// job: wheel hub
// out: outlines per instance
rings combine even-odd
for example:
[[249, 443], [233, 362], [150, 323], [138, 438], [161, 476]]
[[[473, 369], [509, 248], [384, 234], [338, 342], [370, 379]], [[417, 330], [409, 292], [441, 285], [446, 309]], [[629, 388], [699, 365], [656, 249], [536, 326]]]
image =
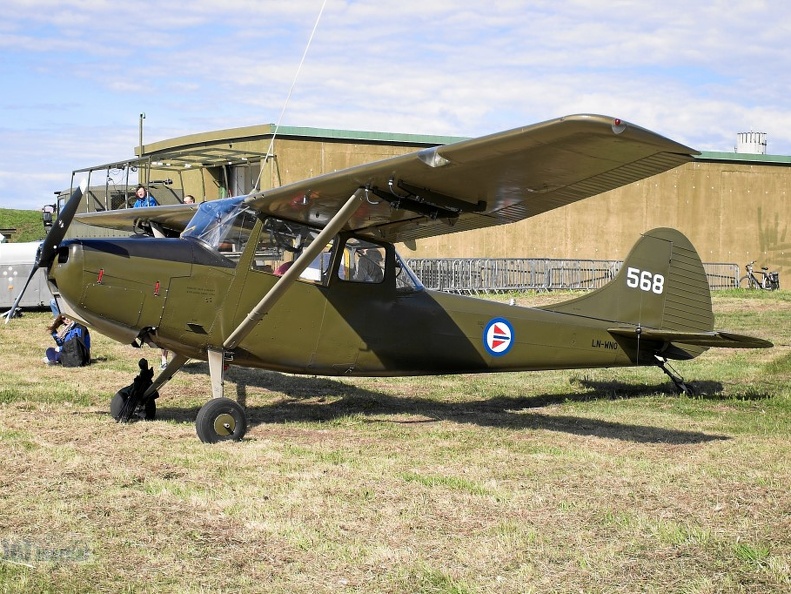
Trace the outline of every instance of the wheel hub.
[[221, 413], [215, 419], [213, 425], [216, 433], [221, 436], [228, 436], [232, 435], [236, 427], [236, 422], [232, 415], [228, 413]]

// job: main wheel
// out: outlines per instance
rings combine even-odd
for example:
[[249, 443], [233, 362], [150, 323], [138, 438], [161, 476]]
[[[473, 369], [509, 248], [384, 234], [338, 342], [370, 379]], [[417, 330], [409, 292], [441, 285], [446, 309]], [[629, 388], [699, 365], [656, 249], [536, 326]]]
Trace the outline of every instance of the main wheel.
[[760, 287], [749, 275], [745, 275], [739, 279], [739, 288], [752, 289], [756, 289]]
[[200, 410], [196, 419], [196, 429], [199, 439], [204, 443], [213, 443], [231, 440], [240, 441], [244, 436], [247, 429], [247, 423], [245, 411], [236, 401], [226, 398], [215, 398], [206, 403]]
[[[119, 390], [112, 398], [110, 404], [110, 409], [111, 415], [116, 421], [120, 421], [122, 414], [128, 412], [124, 410], [128, 396], [123, 390]], [[144, 407], [139, 404], [130, 416], [129, 414], [129, 420], [135, 417], [147, 420], [154, 420], [156, 416], [156, 403], [155, 398], [149, 398]]]

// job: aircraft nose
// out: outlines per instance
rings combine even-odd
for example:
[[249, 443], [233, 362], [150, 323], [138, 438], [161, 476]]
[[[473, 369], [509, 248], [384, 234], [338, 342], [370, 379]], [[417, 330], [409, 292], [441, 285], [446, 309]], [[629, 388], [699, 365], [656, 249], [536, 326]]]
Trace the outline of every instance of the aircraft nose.
[[83, 247], [79, 242], [73, 241], [62, 242], [58, 248], [56, 256], [50, 266], [49, 278], [56, 286], [61, 296], [69, 302], [74, 303], [80, 298], [84, 287], [83, 270]]

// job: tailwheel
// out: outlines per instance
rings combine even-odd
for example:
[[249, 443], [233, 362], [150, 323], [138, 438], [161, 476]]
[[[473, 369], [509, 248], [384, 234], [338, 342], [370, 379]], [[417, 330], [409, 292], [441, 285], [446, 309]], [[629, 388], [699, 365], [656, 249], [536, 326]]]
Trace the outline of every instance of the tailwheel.
[[679, 394], [684, 394], [688, 396], [696, 396], [697, 394], [695, 388], [690, 384], [685, 382], [685, 379], [670, 369], [669, 370], [667, 360], [655, 355], [655, 358], [660, 369], [670, 378]]
[[231, 440], [240, 441], [244, 436], [247, 429], [246, 415], [244, 409], [236, 401], [226, 398], [214, 398], [206, 403], [199, 411], [196, 420], [196, 429], [199, 439], [204, 443], [213, 443]]

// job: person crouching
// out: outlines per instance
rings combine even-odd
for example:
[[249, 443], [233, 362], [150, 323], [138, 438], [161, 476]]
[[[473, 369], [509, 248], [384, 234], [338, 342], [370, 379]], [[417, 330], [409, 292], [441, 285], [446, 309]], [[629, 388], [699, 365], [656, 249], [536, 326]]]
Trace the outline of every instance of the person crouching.
[[50, 365], [60, 364], [66, 367], [76, 367], [90, 364], [90, 335], [88, 329], [81, 324], [63, 315], [58, 315], [51, 325], [47, 327], [57, 346], [46, 349], [45, 363]]

